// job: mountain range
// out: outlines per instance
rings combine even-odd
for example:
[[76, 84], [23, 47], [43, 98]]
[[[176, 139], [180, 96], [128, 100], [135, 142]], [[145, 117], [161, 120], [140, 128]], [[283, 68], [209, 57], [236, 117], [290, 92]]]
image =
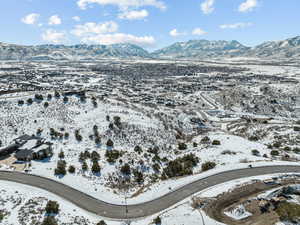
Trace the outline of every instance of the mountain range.
[[190, 59], [204, 59], [211, 58], [234, 57], [247, 57], [270, 58], [295, 58], [300, 56], [300, 36], [295, 37], [280, 41], [272, 41], [266, 42], [254, 47], [248, 47], [243, 45], [237, 41], [219, 41], [197, 40], [193, 40], [185, 42], [178, 42], [166, 47], [150, 53], [137, 45], [129, 44], [97, 45], [90, 45], [82, 44], [69, 46], [63, 45], [43, 45], [29, 46], [1, 43], [0, 41], [0, 60], [83, 60], [115, 57], [113, 58], [166, 58], [171, 59], [175, 58]]

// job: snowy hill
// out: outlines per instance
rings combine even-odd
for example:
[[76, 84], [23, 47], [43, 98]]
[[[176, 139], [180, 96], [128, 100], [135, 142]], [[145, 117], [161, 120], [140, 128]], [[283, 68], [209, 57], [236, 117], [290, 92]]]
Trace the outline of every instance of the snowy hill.
[[70, 46], [60, 45], [46, 45], [28, 46], [0, 43], [0, 60], [72, 60], [110, 58], [180, 58], [201, 59], [214, 58], [237, 57], [279, 58], [295, 58], [300, 56], [300, 36], [280, 41], [272, 41], [266, 42], [252, 48], [243, 45], [236, 40], [228, 41], [191, 40], [186, 42], [178, 42], [164, 48], [155, 51], [151, 53], [141, 47], [129, 43], [108, 45], [90, 45], [82, 44]]
[[26, 46], [7, 44], [0, 43], [0, 60], [71, 60], [90, 59], [94, 59], [108, 57], [124, 58], [133, 57], [149, 58], [149, 53], [141, 47], [135, 45], [129, 44], [100, 45], [75, 45], [71, 46], [59, 45], [46, 45], [30, 46]]
[[153, 52], [153, 55], [158, 57], [169, 58], [175, 57], [176, 58], [188, 58], [195, 57], [199, 58], [210, 57], [235, 56], [237, 56], [245, 53], [249, 48], [241, 44], [237, 41], [219, 41], [197, 40], [192, 40], [187, 42], [179, 42], [174, 44], [170, 46], [157, 51]]

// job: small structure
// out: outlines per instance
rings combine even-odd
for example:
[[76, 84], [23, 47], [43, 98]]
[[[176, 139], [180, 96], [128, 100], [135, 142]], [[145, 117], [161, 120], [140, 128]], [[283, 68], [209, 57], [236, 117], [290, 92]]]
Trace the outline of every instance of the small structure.
[[32, 148], [23, 148], [18, 151], [15, 155], [16, 159], [22, 161], [41, 160], [53, 156], [53, 153], [52, 148], [50, 143], [43, 143], [40, 145], [38, 145]]
[[47, 142], [43, 139], [39, 137], [26, 135], [22, 135], [14, 140], [14, 143], [6, 147], [7, 148], [0, 149], [0, 157], [8, 156], [14, 153], [16, 158], [21, 161], [41, 160], [52, 156], [53, 155], [52, 148], [52, 143], [48, 142]]

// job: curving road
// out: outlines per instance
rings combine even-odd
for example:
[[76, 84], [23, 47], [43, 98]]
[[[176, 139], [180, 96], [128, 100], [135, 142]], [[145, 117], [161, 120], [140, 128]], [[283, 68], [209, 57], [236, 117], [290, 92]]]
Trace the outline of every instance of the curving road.
[[127, 210], [127, 214], [125, 206], [111, 204], [104, 202], [56, 181], [42, 177], [23, 173], [6, 171], [0, 171], [0, 180], [10, 181], [37, 187], [49, 191], [73, 203], [83, 209], [103, 217], [114, 219], [134, 219], [149, 216], [168, 208], [173, 205], [198, 192], [218, 184], [221, 184], [236, 179], [269, 174], [280, 173], [300, 173], [300, 166], [267, 166], [265, 167], [259, 167], [235, 170], [224, 172], [201, 179], [186, 185], [167, 194], [151, 201], [135, 205], [128, 205]]

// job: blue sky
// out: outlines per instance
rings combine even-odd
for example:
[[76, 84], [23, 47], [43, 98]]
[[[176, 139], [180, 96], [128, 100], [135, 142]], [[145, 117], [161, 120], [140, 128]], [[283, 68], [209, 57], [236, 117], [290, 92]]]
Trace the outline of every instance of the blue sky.
[[178, 41], [185, 41], [193, 39], [224, 40], [237, 40], [246, 45], [251, 46], [270, 40], [279, 40], [299, 35], [300, 7], [300, 0], [2, 0], [0, 11], [0, 42], [23, 44], [29, 45], [50, 43], [67, 45], [80, 43], [97, 44], [111, 44], [121, 42], [128, 42], [137, 44], [148, 49], [155, 49], [166, 46]]

